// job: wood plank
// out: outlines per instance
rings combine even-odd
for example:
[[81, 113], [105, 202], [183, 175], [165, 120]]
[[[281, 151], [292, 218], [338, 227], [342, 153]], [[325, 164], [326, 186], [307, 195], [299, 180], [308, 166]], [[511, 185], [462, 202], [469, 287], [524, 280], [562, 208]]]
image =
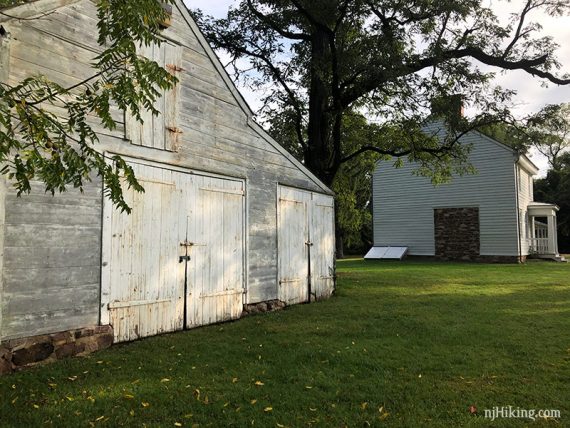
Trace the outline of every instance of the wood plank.
[[9, 83], [10, 69], [10, 53], [11, 37], [9, 33], [4, 36], [0, 36], [0, 82], [5, 83]]
[[57, 268], [30, 268], [4, 269], [4, 292], [24, 292], [28, 290], [46, 290], [70, 288], [78, 284], [89, 284], [94, 283], [99, 284], [100, 278], [100, 266], [67, 266], [66, 269]]
[[5, 237], [5, 246], [10, 247], [30, 246], [47, 247], [59, 242], [63, 246], [68, 246], [72, 243], [81, 243], [81, 247], [91, 245], [98, 246], [100, 241], [100, 227], [96, 226], [73, 226], [45, 224], [13, 224], [6, 230]]
[[23, 292], [19, 290], [5, 294], [5, 308], [7, 316], [6, 321], [10, 322], [11, 320], [25, 318], [35, 314], [40, 315], [56, 311], [66, 310], [77, 306], [84, 307], [91, 307], [90, 312], [97, 310], [99, 298], [99, 284], [87, 284], [80, 287], [64, 288], [57, 290], [43, 291], [45, 290], [34, 290], [30, 292]]
[[23, 3], [24, 4], [10, 8], [6, 10], [6, 15], [0, 15], [0, 23], [6, 22], [13, 19], [26, 19], [44, 16], [52, 11], [64, 6], [78, 2], [80, 0], [44, 0], [40, 2]]
[[3, 323], [4, 301], [4, 257], [5, 249], [4, 245], [5, 225], [5, 207], [6, 185], [4, 177], [0, 176], [0, 342], [4, 336], [3, 331]]
[[98, 314], [95, 306], [89, 304], [86, 306], [75, 306], [71, 308], [43, 313], [35, 314], [31, 314], [11, 319], [9, 325], [6, 324], [4, 340], [21, 337], [25, 337], [51, 333], [76, 329], [81, 326], [97, 325], [98, 321]]
[[83, 242], [83, 247], [77, 247], [66, 246], [58, 247], [38, 247], [33, 245], [18, 247], [5, 247], [4, 252], [4, 268], [9, 269], [42, 268], [57, 268], [66, 269], [71, 262], [76, 266], [89, 266], [96, 267], [100, 266], [100, 247], [90, 242]]

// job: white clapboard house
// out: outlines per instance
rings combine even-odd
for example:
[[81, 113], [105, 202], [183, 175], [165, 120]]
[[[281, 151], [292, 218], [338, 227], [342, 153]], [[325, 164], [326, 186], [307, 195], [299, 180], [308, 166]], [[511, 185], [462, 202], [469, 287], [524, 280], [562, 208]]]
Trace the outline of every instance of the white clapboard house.
[[[239, 318], [244, 310], [294, 304], [330, 296], [334, 286], [334, 204], [331, 191], [271, 138], [252, 120], [253, 115], [180, 0], [173, 7], [170, 24], [161, 34], [168, 42], [140, 52], [174, 72], [180, 81], [176, 88], [165, 93], [158, 106], [161, 116], [146, 115], [144, 125], [129, 119], [129, 115], [115, 108], [113, 115], [121, 124], [115, 132], [98, 128], [102, 152], [122, 155], [133, 167], [145, 193], [127, 192], [127, 199], [133, 210], [131, 215], [119, 213], [102, 195], [102, 184], [96, 181], [86, 187], [83, 194], [73, 191], [53, 197], [44, 193], [42, 183], [35, 183], [32, 194], [17, 198], [9, 181], [1, 179], [0, 206], [0, 337], [1, 341], [97, 326], [111, 326], [115, 343], [161, 333]], [[13, 85], [28, 76], [41, 74], [66, 87], [93, 74], [90, 62], [102, 49], [96, 42], [97, 22], [95, 2], [88, 0], [39, 0], [6, 10], [0, 17], [2, 27], [0, 77]]]
[[[538, 173], [538, 169], [527, 156], [477, 131], [471, 131], [459, 139], [459, 143], [471, 145], [470, 161], [477, 171], [474, 175], [455, 176], [450, 183], [434, 186], [428, 178], [412, 173], [418, 166], [410, 162], [396, 169], [390, 161], [378, 161], [373, 178], [373, 202], [374, 246], [366, 258], [400, 258], [405, 255], [435, 257], [447, 260], [461, 260], [507, 262], [523, 261], [529, 256], [535, 256], [560, 260], [557, 246], [556, 205], [534, 202], [533, 195], [533, 177]], [[430, 135], [443, 135], [446, 131], [444, 122], [434, 120], [424, 131]]]

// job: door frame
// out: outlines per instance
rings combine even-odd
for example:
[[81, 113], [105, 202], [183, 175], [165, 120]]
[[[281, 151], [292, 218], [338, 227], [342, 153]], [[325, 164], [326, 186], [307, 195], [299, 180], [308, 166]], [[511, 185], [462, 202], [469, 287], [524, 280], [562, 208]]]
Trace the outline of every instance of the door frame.
[[[120, 155], [127, 163], [135, 163], [141, 165], [170, 170], [176, 172], [235, 181], [240, 181], [243, 185], [245, 199], [243, 205], [244, 212], [243, 233], [243, 283], [242, 304], [246, 304], [248, 292], [249, 278], [249, 201], [248, 194], [247, 179], [243, 177], [229, 176], [161, 162], [105, 151], [104, 156]], [[110, 312], [109, 308], [111, 292], [111, 272], [110, 268], [111, 258], [112, 232], [110, 227], [112, 214], [115, 209], [114, 205], [105, 196], [102, 191], [101, 256], [100, 267], [101, 267], [100, 290], [99, 325], [110, 325]]]

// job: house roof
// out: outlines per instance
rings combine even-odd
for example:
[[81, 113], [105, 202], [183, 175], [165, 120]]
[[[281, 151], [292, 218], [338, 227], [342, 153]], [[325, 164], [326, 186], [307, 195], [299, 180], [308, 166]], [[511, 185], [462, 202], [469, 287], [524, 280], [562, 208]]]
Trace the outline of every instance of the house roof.
[[[475, 133], [481, 137], [503, 149], [513, 153], [515, 161], [519, 165], [532, 175], [538, 174], [540, 168], [534, 164], [530, 158], [524, 153], [494, 138], [479, 130], [475, 129], [468, 132]], [[443, 122], [440, 119], [439, 122]]]

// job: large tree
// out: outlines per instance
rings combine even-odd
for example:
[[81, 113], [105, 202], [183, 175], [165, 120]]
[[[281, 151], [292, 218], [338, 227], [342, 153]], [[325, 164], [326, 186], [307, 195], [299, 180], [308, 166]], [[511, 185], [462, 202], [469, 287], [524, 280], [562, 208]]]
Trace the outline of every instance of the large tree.
[[[533, 12], [541, 11], [554, 16], [568, 15], [570, 8], [568, 0], [528, 0], [507, 26], [501, 25], [493, 11], [478, 0], [455, 1], [405, 0], [243, 0], [222, 19], [212, 19], [195, 11], [199, 24], [214, 47], [229, 53], [234, 71], [248, 83], [266, 89], [265, 114], [283, 110], [295, 128], [295, 144], [307, 167], [329, 186], [342, 165], [368, 151], [419, 161], [424, 171], [444, 179], [454, 172], [463, 172], [467, 165], [466, 148], [456, 144], [457, 137], [474, 127], [508, 117], [507, 102], [514, 92], [492, 86], [493, 73], [482, 69], [480, 63], [502, 70], [522, 70], [544, 81], [560, 85], [570, 84], [570, 76], [556, 73], [560, 66], [555, 55], [557, 45], [550, 37], [540, 37], [538, 24], [531, 21]], [[356, 148], [342, 140], [345, 113], [356, 110], [378, 120], [390, 130], [389, 137], [372, 140]], [[451, 132], [443, 140], [422, 134], [421, 127], [433, 106], [439, 115], [446, 118]], [[483, 113], [469, 120], [457, 114], [458, 105], [438, 101], [459, 93], [464, 100]]]
[[[369, 249], [372, 244], [372, 176], [376, 163], [380, 159], [380, 155], [374, 153], [370, 156], [358, 156], [343, 164], [337, 173], [331, 185], [336, 197], [336, 213], [337, 233], [336, 240], [338, 257], [343, 257], [345, 250], [351, 254], [359, 254]], [[348, 149], [356, 150], [371, 141], [378, 141], [382, 138], [388, 138], [387, 128], [368, 122], [364, 116], [356, 112], [347, 112], [343, 119], [343, 140]], [[268, 129], [273, 138], [300, 160], [303, 161], [303, 154], [296, 142], [295, 127], [291, 111], [275, 111], [268, 120]]]
[[[143, 109], [158, 114], [153, 105], [162, 92], [176, 84], [176, 78], [155, 62], [137, 55], [137, 46], [163, 42], [160, 35], [161, 25], [168, 17], [164, 5], [175, 0], [101, 0], [96, 2], [98, 17], [98, 40], [102, 51], [93, 60], [93, 72], [81, 81], [67, 87], [56, 84], [43, 76], [31, 76], [16, 84], [0, 81], [0, 173], [7, 175], [19, 194], [29, 192], [34, 179], [43, 181], [47, 192], [61, 192], [70, 187], [80, 188], [95, 175], [100, 176], [104, 184], [105, 192], [121, 210], [131, 211], [123, 198], [121, 177], [125, 178], [128, 185], [139, 191], [143, 190], [129, 165], [119, 155], [107, 159], [97, 146], [98, 137], [92, 128], [95, 122], [112, 131], [117, 125], [110, 111], [114, 105], [128, 112], [140, 121]], [[0, 14], [3, 18], [18, 19], [12, 6], [25, 2], [20, 0], [0, 0]], [[0, 38], [9, 37], [9, 25], [1, 31]], [[43, 15], [24, 19], [45, 19]]]
[[563, 166], [560, 161], [560, 157], [564, 152], [570, 148], [570, 103], [564, 104], [550, 104], [545, 106], [528, 120], [527, 136], [531, 144], [542, 154], [548, 159], [551, 168], [555, 170], [560, 170]]

